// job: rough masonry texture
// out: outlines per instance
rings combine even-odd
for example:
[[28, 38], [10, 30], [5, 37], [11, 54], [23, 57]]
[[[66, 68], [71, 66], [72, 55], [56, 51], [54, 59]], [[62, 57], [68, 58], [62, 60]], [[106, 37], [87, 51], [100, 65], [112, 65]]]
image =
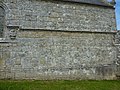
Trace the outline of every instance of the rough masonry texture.
[[[77, 3], [72, 0], [61, 0], [63, 1], [55, 0], [3, 0], [0, 2], [0, 6], [4, 8], [5, 12], [5, 25], [4, 29], [3, 36], [0, 40], [0, 79], [34, 79], [41, 80], [62, 79], [66, 79], [70, 80], [75, 79], [116, 79], [119, 75], [118, 70], [119, 68], [117, 56], [117, 49], [115, 44], [116, 42], [115, 38], [116, 36], [116, 27], [114, 9], [112, 3], [100, 5], [95, 3], [94, 4], [83, 2], [85, 3], [79, 2], [84, 0], [78, 0]], [[68, 1], [73, 1], [72, 3]], [[101, 0], [104, 1], [106, 0]]]

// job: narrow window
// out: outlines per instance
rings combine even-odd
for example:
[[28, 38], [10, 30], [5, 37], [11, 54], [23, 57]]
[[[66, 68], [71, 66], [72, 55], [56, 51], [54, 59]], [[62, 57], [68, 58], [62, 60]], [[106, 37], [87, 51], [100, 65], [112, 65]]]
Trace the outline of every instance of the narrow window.
[[5, 13], [4, 9], [0, 6], [0, 38], [4, 37], [3, 36], [4, 25]]

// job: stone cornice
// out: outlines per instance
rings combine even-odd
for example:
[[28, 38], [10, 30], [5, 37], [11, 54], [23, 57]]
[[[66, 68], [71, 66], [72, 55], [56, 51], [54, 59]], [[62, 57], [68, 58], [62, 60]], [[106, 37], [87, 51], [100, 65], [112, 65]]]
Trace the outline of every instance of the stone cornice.
[[[68, 2], [81, 3], [95, 5], [107, 7], [114, 8], [115, 4], [115, 0], [113, 0], [110, 2], [109, 2], [106, 0], [62, 0], [60, 1]], [[54, 1], [58, 1], [60, 0], [56, 0]]]

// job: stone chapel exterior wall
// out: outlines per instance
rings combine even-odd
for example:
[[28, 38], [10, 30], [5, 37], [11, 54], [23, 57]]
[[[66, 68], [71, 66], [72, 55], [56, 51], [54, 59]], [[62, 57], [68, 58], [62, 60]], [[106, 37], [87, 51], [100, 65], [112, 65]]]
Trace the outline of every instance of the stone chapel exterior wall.
[[40, 80], [63, 79], [115, 79], [116, 75], [116, 57], [115, 36], [116, 32], [113, 30], [116, 30], [115, 16], [114, 12], [114, 8], [112, 8], [101, 6], [85, 4], [56, 1], [36, 0], [4, 0], [4, 4], [6, 8], [6, 18], [5, 16], [6, 28], [4, 33], [4, 37], [0, 41], [0, 79], [35, 79]]

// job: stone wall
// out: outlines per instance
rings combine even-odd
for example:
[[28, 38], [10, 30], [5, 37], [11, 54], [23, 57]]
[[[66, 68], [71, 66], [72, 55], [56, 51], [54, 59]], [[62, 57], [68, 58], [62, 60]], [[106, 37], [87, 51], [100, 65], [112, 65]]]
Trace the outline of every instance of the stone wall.
[[120, 78], [120, 31], [118, 31], [116, 35], [116, 41], [115, 39], [116, 45], [117, 51], [116, 49], [117, 53], [117, 60], [116, 63], [117, 67], [116, 71], [117, 69], [116, 75], [119, 80]]
[[116, 75], [116, 48], [114, 44], [115, 40], [115, 20], [114, 9], [112, 8], [100, 6], [83, 4], [77, 3], [62, 2], [58, 1], [34, 0], [4, 0], [4, 3], [7, 7], [6, 19], [6, 23], [7, 27], [5, 33], [5, 39], [0, 39], [0, 79], [35, 79], [39, 80], [62, 79], [115, 79]]
[[25, 29], [41, 29], [56, 30], [73, 31], [112, 31], [116, 29], [115, 22], [115, 20], [114, 9], [105, 7], [92, 5], [76, 3], [62, 2], [58, 1], [40, 0], [5, 0], [5, 2], [9, 10], [6, 17], [7, 17], [7, 25], [10, 26], [20, 26], [20, 28]]
[[[113, 44], [114, 39], [113, 41], [114, 35], [112, 34], [90, 33], [70, 32], [61, 32], [51, 31], [53, 32], [47, 31], [21, 31], [20, 33], [19, 31], [17, 42], [13, 42], [12, 44], [1, 44], [1, 69], [1, 74], [2, 74], [0, 78], [24, 79], [113, 79], [115, 76], [115, 66], [114, 61], [116, 57], [116, 49]], [[105, 67], [107, 69], [104, 71]]]

